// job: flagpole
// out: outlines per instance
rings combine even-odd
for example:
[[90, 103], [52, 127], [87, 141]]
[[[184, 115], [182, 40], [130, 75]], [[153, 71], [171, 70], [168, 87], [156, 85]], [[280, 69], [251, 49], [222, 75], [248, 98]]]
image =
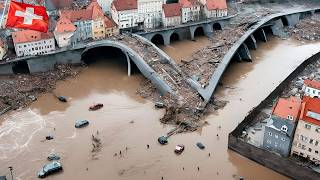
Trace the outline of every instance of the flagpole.
[[7, 8], [7, 4], [8, 4], [10, 0], [6, 0], [5, 3], [4, 8], [2, 13], [1, 22], [0, 21], [1, 28], [5, 28], [3, 26], [3, 22], [5, 14], [6, 8]]

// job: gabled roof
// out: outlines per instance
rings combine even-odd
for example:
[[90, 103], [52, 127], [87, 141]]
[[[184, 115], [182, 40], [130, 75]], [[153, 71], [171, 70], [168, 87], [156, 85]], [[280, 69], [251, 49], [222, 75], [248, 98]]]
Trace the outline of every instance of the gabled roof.
[[182, 8], [181, 4], [177, 3], [173, 3], [169, 4], [163, 4], [163, 9], [165, 17], [170, 17], [181, 16], [181, 6]]
[[38, 31], [30, 30], [22, 30], [20, 31], [12, 32], [12, 36], [14, 44], [21, 43], [31, 42], [38, 41], [45, 39], [49, 39], [53, 37], [53, 34], [51, 32], [43, 33]]
[[58, 21], [56, 25], [55, 32], [63, 33], [68, 32], [72, 32], [76, 31], [76, 27], [73, 24], [69, 19], [65, 17], [61, 17]]
[[72, 22], [90, 20], [94, 20], [100, 18], [104, 18], [104, 14], [101, 8], [97, 2], [96, 1], [92, 1], [90, 4], [86, 9], [74, 10], [61, 10], [61, 17], [65, 17], [71, 20]]
[[113, 0], [112, 4], [115, 8], [117, 11], [121, 11], [130, 10], [137, 9], [137, 0]]
[[221, 10], [223, 9], [227, 9], [227, 5], [226, 0], [207, 0], [206, 5], [208, 10], [213, 10], [217, 9]]
[[312, 80], [314, 81], [308, 79], [304, 81], [304, 85], [312, 88], [320, 90], [320, 82], [318, 81]]
[[202, 4], [197, 0], [179, 0], [180, 5], [181, 3], [182, 8], [190, 8], [194, 6], [199, 6]]
[[106, 28], [111, 28], [117, 26], [115, 22], [111, 19], [107, 17], [106, 16], [104, 20]]
[[304, 96], [303, 99], [302, 107], [300, 115], [300, 120], [302, 120], [315, 125], [320, 126], [320, 99], [318, 98], [313, 98], [306, 96]]
[[292, 116], [294, 121], [298, 119], [299, 117], [301, 106], [301, 101], [299, 98], [295, 97], [291, 97], [287, 99], [281, 98], [280, 98], [274, 107], [272, 114], [279, 117], [284, 119], [288, 119], [288, 115]]

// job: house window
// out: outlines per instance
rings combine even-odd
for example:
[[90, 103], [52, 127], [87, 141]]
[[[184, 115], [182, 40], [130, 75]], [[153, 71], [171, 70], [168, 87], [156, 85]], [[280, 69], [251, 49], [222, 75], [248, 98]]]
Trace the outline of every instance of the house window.
[[307, 150], [310, 152], [312, 152], [312, 149], [310, 148]]
[[281, 131], [287, 132], [288, 128], [286, 125], [284, 125], [281, 127]]
[[278, 139], [278, 135], [276, 133], [275, 138]]
[[319, 142], [317, 140], [315, 143], [315, 146], [317, 146]]
[[272, 136], [272, 133], [270, 132], [268, 132], [269, 136]]
[[302, 145], [301, 149], [305, 150], [306, 148], [306, 146], [304, 145]]
[[305, 128], [307, 129], [311, 129], [311, 125], [307, 124], [305, 124]]
[[319, 153], [316, 149], [315, 152], [317, 155]]
[[293, 116], [288, 115], [288, 119], [291, 120], [293, 120]]
[[282, 137], [281, 140], [284, 141], [285, 141], [285, 138]]
[[320, 133], [320, 128], [316, 128], [315, 130], [316, 132]]

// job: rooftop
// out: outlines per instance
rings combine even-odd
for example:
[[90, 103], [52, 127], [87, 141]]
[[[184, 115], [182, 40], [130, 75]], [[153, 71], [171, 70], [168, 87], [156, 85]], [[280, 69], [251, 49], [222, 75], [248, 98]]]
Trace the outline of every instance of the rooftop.
[[291, 97], [287, 99], [283, 98], [280, 98], [274, 107], [272, 114], [284, 119], [288, 119], [288, 116], [292, 116], [294, 121], [298, 119], [301, 107], [301, 101], [299, 98], [295, 97]]
[[314, 124], [318, 126], [320, 126], [320, 99], [318, 98], [312, 98], [304, 95], [303, 100], [301, 112], [300, 119], [309, 123]]
[[50, 32], [45, 33], [37, 31], [31, 30], [22, 30], [20, 31], [12, 32], [12, 35], [13, 41], [16, 45], [18, 43], [22, 43], [38, 41], [45, 39], [48, 39], [53, 37], [53, 34]]
[[71, 20], [72, 22], [84, 20], [91, 20], [100, 18], [104, 18], [104, 14], [101, 8], [97, 2], [96, 1], [92, 1], [89, 6], [85, 9], [75, 10], [61, 10], [61, 17], [65, 17]]
[[219, 9], [219, 10], [223, 9], [227, 9], [227, 5], [226, 0], [207, 0], [206, 7], [207, 5], [208, 10], [212, 10]]
[[304, 85], [312, 88], [319, 89], [320, 89], [320, 82], [318, 81], [310, 80], [308, 79], [304, 81]]
[[165, 17], [170, 17], [181, 16], [181, 4], [177, 3], [174, 3], [170, 4], [163, 4], [163, 9]]
[[123, 11], [128, 10], [137, 9], [137, 0], [113, 0], [112, 5], [113, 3], [113, 5], [117, 11]]
[[191, 8], [193, 6], [201, 5], [201, 3], [197, 0], [179, 0], [179, 3], [183, 6], [181, 7], [187, 8]]
[[55, 32], [63, 33], [66, 32], [72, 32], [76, 31], [76, 28], [69, 19], [65, 17], [61, 17], [58, 21], [56, 25]]

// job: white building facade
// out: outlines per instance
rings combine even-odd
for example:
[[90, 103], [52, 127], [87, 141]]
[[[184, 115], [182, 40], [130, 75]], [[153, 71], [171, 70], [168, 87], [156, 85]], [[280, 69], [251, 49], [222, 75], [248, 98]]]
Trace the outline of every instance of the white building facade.
[[55, 50], [55, 43], [54, 36], [50, 33], [42, 33], [37, 31], [29, 30], [23, 30], [21, 31], [13, 32], [12, 35], [13, 40], [16, 53], [17, 57], [28, 56], [33, 56], [47, 54]]
[[112, 18], [117, 25], [118, 25], [119, 29], [124, 29], [137, 27], [138, 25], [138, 17], [137, 0], [114, 0], [112, 4], [111, 12]]
[[160, 26], [162, 19], [162, 5], [164, 4], [163, 0], [139, 0], [137, 1], [138, 5], [138, 10], [139, 22], [143, 22], [144, 28], [155, 28]]
[[169, 27], [176, 26], [181, 24], [181, 5], [178, 3], [173, 3], [171, 4], [163, 4], [162, 21], [164, 27]]
[[201, 17], [201, 3], [199, 1], [195, 0], [180, 0], [179, 3], [180, 3], [182, 7], [181, 8], [182, 15], [181, 19], [182, 23], [186, 23], [190, 21], [199, 21]]

